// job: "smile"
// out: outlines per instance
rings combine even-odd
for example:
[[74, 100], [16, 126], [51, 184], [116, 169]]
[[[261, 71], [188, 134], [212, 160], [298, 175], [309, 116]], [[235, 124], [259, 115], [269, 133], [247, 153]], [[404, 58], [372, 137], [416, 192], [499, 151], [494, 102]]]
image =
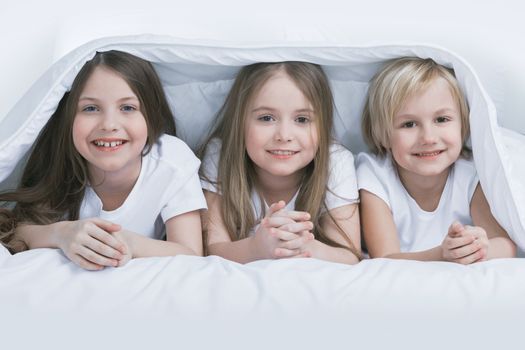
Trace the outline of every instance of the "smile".
[[440, 154], [445, 151], [439, 150], [438, 151], [428, 152], [426, 152], [414, 153], [415, 156], [420, 157], [432, 157], [436, 156]]
[[93, 144], [98, 147], [111, 148], [113, 148], [121, 145], [127, 142], [126, 140], [106, 140], [98, 139], [100, 140], [96, 140], [92, 141]]
[[299, 153], [298, 151], [284, 150], [269, 150], [267, 152], [273, 155], [280, 156], [291, 156], [297, 153]]

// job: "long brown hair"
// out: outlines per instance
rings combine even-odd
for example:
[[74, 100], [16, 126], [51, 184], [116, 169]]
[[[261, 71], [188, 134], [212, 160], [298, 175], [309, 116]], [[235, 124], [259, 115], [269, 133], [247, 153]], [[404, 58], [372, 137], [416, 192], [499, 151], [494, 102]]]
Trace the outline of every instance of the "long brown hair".
[[15, 231], [18, 223], [48, 224], [62, 220], [77, 220], [88, 179], [87, 163], [74, 147], [72, 136], [72, 128], [80, 95], [87, 81], [96, 67], [103, 66], [119, 74], [128, 84], [139, 100], [141, 112], [146, 120], [148, 135], [143, 154], [147, 153], [163, 133], [175, 135], [175, 127], [174, 120], [159, 79], [151, 63], [128, 53], [117, 51], [109, 51], [98, 53], [83, 66], [74, 80], [70, 91], [65, 94], [60, 101], [56, 110], [38, 136], [32, 148], [20, 182], [16, 190], [0, 194], [0, 201], [4, 207], [11, 206], [13, 210], [0, 208], [0, 241], [13, 252], [27, 249], [25, 244], [16, 238]]
[[[339, 227], [341, 233], [348, 243], [349, 248], [334, 241], [326, 235], [320, 222], [324, 211], [330, 215], [326, 208], [325, 199], [328, 188], [329, 151], [333, 121], [333, 98], [327, 77], [319, 65], [303, 62], [282, 62], [278, 63], [258, 63], [246, 66], [240, 70], [226, 99], [218, 114], [218, 123], [205, 144], [197, 153], [202, 157], [205, 153], [206, 146], [216, 137], [222, 141], [216, 185], [221, 193], [221, 216], [233, 242], [247, 237], [251, 228], [255, 226], [256, 221], [251, 200], [252, 189], [257, 189], [255, 168], [247, 153], [245, 143], [245, 123], [248, 107], [262, 87], [277, 71], [283, 71], [290, 77], [312, 105], [316, 115], [315, 121], [317, 126], [319, 146], [314, 159], [305, 167], [300, 188], [294, 209], [310, 213], [313, 224], [315, 237], [326, 244], [349, 249], [359, 258], [360, 254], [355, 248], [343, 230]], [[201, 177], [210, 182], [201, 167]]]

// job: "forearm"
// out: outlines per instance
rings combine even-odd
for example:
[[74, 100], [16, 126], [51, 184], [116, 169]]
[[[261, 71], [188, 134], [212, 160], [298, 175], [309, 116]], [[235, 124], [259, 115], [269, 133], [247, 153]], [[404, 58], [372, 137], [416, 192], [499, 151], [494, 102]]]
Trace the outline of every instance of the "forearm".
[[382, 256], [372, 256], [375, 257], [380, 257], [394, 259], [419, 260], [417, 261], [443, 261], [442, 251], [441, 246], [438, 246], [427, 250], [415, 252], [400, 252], [396, 253], [386, 254]]
[[127, 230], [126, 235], [131, 248], [133, 258], [160, 256], [189, 255], [200, 255], [192, 249], [182, 244], [175, 242], [153, 239]]
[[324, 243], [317, 240], [312, 240], [308, 245], [306, 250], [311, 253], [311, 257], [323, 260], [347, 264], [355, 264], [359, 262], [358, 257], [349, 250], [344, 248], [330, 246]]
[[64, 231], [67, 222], [58, 222], [46, 225], [21, 224], [16, 227], [15, 237], [23, 241], [27, 245], [29, 249], [40, 248], [59, 248], [60, 238]]
[[501, 258], [511, 258], [516, 256], [516, 246], [510, 238], [504, 237], [496, 237], [489, 239], [490, 248], [489, 253], [486, 259]]
[[265, 258], [258, 256], [253, 246], [253, 237], [249, 237], [243, 239], [232, 242], [222, 242], [210, 244], [208, 247], [208, 251], [209, 255], [215, 255], [220, 256], [226, 259], [234, 261], [240, 263], [246, 263]]

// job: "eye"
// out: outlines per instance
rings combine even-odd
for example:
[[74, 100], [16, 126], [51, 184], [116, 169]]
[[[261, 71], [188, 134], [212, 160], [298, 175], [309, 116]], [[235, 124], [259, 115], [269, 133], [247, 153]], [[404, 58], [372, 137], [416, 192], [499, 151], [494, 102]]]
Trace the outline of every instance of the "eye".
[[266, 114], [264, 115], [262, 115], [257, 118], [259, 120], [265, 122], [270, 122], [275, 120], [275, 119], [272, 115]]
[[123, 105], [122, 107], [121, 105], [121, 110], [125, 112], [130, 112], [135, 111], [138, 109], [135, 106], [131, 105]]
[[294, 120], [297, 122], [303, 124], [308, 123], [310, 122], [310, 118], [307, 116], [299, 116]]
[[403, 128], [412, 128], [416, 126], [416, 123], [413, 121], [408, 121], [401, 124], [402, 129]]
[[99, 111], [99, 108], [97, 106], [93, 105], [88, 105], [81, 108], [82, 113], [83, 112], [87, 112], [87, 113]]
[[435, 119], [435, 121], [438, 123], [447, 123], [445, 122], [450, 121], [450, 118], [445, 116], [440, 116]]

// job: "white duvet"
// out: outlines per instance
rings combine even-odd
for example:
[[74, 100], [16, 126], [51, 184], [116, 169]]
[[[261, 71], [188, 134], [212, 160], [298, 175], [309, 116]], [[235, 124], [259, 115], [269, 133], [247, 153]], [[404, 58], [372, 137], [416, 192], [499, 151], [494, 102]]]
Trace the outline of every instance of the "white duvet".
[[[159, 315], [180, 322], [186, 319], [233, 319], [295, 316], [305, 321], [308, 315], [323, 315], [339, 324], [358, 324], [360, 320], [386, 319], [428, 317], [441, 320], [471, 320], [467, 329], [478, 328], [484, 318], [503, 320], [509, 327], [522, 318], [525, 306], [525, 259], [505, 259], [464, 266], [447, 263], [428, 263], [380, 259], [364, 261], [355, 266], [347, 266], [310, 259], [263, 261], [241, 265], [216, 257], [185, 257], [134, 259], [124, 267], [96, 272], [83, 271], [67, 260], [59, 251], [48, 249], [28, 251], [13, 256], [0, 247], [0, 310], [12, 315], [36, 312], [41, 315], [53, 312], [72, 313], [76, 315], [125, 312], [134, 315]], [[471, 139], [476, 167], [485, 193], [495, 217], [519, 246], [525, 249], [525, 136], [499, 127], [495, 107], [468, 63], [445, 49], [420, 45], [390, 45], [366, 47], [303, 45], [270, 46], [212, 42], [186, 41], [164, 36], [143, 35], [100, 39], [80, 47], [58, 61], [41, 77], [0, 123], [0, 189], [16, 184], [17, 166], [56, 107], [63, 93], [67, 91], [80, 67], [98, 51], [114, 49], [126, 51], [152, 61], [161, 78], [176, 119], [178, 136], [194, 148], [204, 137], [240, 66], [259, 61], [304, 60], [321, 64], [329, 77], [334, 93], [336, 108], [335, 137], [355, 153], [365, 149], [360, 133], [359, 118], [369, 80], [385, 60], [402, 56], [432, 57], [438, 62], [454, 68], [470, 105]], [[417, 322], [422, 332], [427, 329]]]

